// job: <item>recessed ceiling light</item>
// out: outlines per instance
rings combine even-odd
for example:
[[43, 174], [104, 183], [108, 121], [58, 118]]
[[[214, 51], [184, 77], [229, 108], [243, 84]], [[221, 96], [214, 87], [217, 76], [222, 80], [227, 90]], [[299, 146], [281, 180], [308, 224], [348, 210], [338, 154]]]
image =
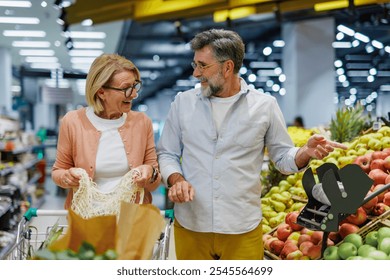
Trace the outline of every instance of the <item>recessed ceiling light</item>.
[[73, 47], [76, 49], [103, 49], [105, 46], [106, 45], [102, 42], [73, 42]]
[[[102, 32], [93, 32], [75, 31], [68, 31], [68, 36], [72, 38], [92, 39], [102, 39], [106, 38], [106, 33]], [[65, 37], [66, 37], [64, 34], [62, 35]]]
[[19, 55], [24, 56], [54, 56], [55, 52], [52, 50], [41, 50], [35, 49], [37, 50], [21, 50], [19, 51]]
[[96, 57], [104, 53], [102, 52], [104, 51], [96, 50], [73, 50], [75, 49], [69, 51], [69, 53], [70, 56], [94, 56]]
[[13, 47], [19, 47], [36, 48], [47, 48], [51, 46], [50, 42], [46, 41], [13, 41], [12, 44]]
[[20, 24], [39, 24], [40, 22], [39, 18], [33, 17], [0, 17], [0, 23]]
[[3, 32], [3, 36], [8, 37], [44, 37], [46, 36], [46, 32], [45, 31], [35, 30], [4, 30]]
[[28, 63], [54, 63], [58, 62], [58, 58], [56, 57], [44, 57], [34, 56], [32, 57], [26, 57], [25, 60]]
[[31, 2], [29, 1], [0, 1], [0, 6], [3, 7], [13, 7], [28, 8], [32, 6]]

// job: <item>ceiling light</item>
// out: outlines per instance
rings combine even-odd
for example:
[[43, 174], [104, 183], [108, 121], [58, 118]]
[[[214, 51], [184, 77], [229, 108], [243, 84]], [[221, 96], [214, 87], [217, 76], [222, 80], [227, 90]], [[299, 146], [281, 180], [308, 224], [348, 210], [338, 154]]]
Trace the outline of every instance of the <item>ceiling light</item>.
[[75, 31], [70, 31], [69, 34], [70, 37], [74, 38], [91, 39], [102, 39], [106, 38], [106, 33], [102, 32], [93, 32]]
[[343, 25], [339, 25], [338, 27], [337, 25], [337, 30], [339, 30], [339, 31], [344, 33], [350, 36], [354, 36], [355, 32], [355, 31]]
[[0, 6], [3, 7], [13, 7], [28, 8], [32, 6], [31, 2], [29, 1], [0, 1]]
[[341, 67], [343, 64], [341, 60], [337, 60], [334, 62], [334, 66], [337, 67]]
[[3, 36], [8, 37], [44, 37], [46, 36], [46, 32], [45, 31], [35, 30], [37, 31], [31, 30], [4, 30], [3, 32]]
[[270, 68], [274, 69], [274, 68], [278, 67], [278, 63], [273, 61], [251, 61], [249, 65], [250, 68]]
[[92, 19], [86, 19], [82, 21], [81, 24], [83, 26], [92, 26], [93, 24], [93, 23]]
[[105, 46], [106, 45], [102, 42], [73, 42], [73, 43], [74, 48], [81, 49], [103, 49]]
[[46, 41], [13, 41], [12, 44], [13, 47], [24, 47], [31, 48], [29, 47], [36, 48], [47, 48], [51, 46], [50, 42]]
[[24, 56], [54, 56], [55, 54], [56, 53], [52, 50], [41, 50], [35, 49], [37, 50], [21, 50], [19, 51], [19, 55]]
[[285, 41], [281, 40], [274, 40], [273, 42], [273, 46], [276, 47], [284, 47], [285, 45]]
[[361, 33], [357, 32], [354, 35], [355, 38], [365, 43], [368, 43], [370, 41], [369, 37]]
[[0, 23], [18, 24], [39, 24], [40, 22], [39, 18], [33, 17], [0, 17]]
[[336, 42], [338, 41], [332, 43], [332, 45], [333, 48], [350, 48], [352, 47], [352, 43], [350, 42]]
[[84, 63], [86, 64], [90, 64], [97, 58], [95, 57], [72, 57], [71, 59], [71, 63], [76, 64], [80, 64]]
[[44, 57], [34, 56], [32, 57], [26, 57], [25, 60], [28, 63], [54, 63], [58, 62], [58, 58], [56, 57]]
[[61, 64], [59, 63], [31, 63], [30, 66], [31, 68], [38, 69], [36, 68], [41, 69], [57, 69], [61, 67]]
[[382, 45], [384, 44], [376, 40], [372, 40], [371, 42], [372, 46], [377, 47], [375, 48], [381, 49], [385, 46]]
[[104, 53], [102, 52], [104, 51], [96, 50], [74, 50], [74, 49], [69, 52], [70, 57], [71, 56], [94, 56], [96, 57]]
[[70, 38], [67, 38], [65, 42], [65, 46], [66, 46], [68, 50], [72, 50], [74, 48], [72, 38], [68, 37]]

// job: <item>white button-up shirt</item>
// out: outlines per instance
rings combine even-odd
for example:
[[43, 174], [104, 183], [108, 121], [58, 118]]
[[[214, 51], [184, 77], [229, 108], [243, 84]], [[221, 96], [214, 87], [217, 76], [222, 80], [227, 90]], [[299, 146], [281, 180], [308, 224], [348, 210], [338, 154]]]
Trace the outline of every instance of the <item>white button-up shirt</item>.
[[262, 218], [261, 207], [261, 193], [260, 174], [263, 161], [265, 147], [267, 147], [270, 158], [280, 171], [287, 174], [298, 171], [294, 158], [298, 149], [293, 144], [287, 132], [284, 118], [275, 98], [249, 88], [245, 81], [241, 79], [241, 89], [237, 100], [228, 111], [222, 123], [218, 135], [213, 119], [210, 99], [203, 96], [199, 89], [193, 89], [177, 95], [171, 106], [157, 149], [158, 159], [163, 180], [165, 184], [168, 177], [175, 172], [181, 173], [187, 181], [191, 183], [195, 191], [195, 196], [193, 201], [185, 203], [177, 203], [174, 207], [175, 216], [181, 225], [193, 231], [235, 234], [247, 232], [255, 228], [260, 222]]

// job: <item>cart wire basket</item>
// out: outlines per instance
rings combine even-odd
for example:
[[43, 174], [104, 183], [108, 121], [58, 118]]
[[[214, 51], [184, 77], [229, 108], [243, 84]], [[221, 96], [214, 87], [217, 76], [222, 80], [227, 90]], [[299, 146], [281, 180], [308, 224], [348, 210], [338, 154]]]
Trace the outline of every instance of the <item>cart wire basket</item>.
[[[66, 233], [67, 225], [62, 225], [58, 223], [59, 218], [69, 215], [67, 210], [44, 210], [34, 208], [30, 208], [23, 216], [17, 227], [16, 238], [14, 243], [3, 256], [3, 259], [8, 260], [25, 260], [33, 258], [36, 252], [45, 246], [45, 244], [50, 236], [50, 234], [60, 233], [62, 235]], [[171, 231], [174, 217], [173, 209], [169, 209], [167, 210], [161, 210], [160, 213], [164, 217], [166, 224], [160, 235], [160, 236], [153, 248], [152, 260], [167, 260], [169, 255], [169, 247]], [[53, 225], [47, 226], [45, 232], [40, 232], [36, 227], [31, 225], [32, 217], [41, 217], [46, 216], [58, 217], [57, 222]]]

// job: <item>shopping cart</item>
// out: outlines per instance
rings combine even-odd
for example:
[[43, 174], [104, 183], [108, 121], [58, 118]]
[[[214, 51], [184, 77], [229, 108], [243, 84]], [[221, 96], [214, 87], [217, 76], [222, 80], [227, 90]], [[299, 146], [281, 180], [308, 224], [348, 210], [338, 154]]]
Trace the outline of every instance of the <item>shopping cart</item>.
[[[33, 217], [50, 216], [58, 217], [67, 216], [68, 212], [67, 210], [43, 210], [34, 208], [30, 208], [23, 216], [22, 220], [19, 222], [16, 235], [16, 241], [4, 255], [4, 259], [13, 260], [25, 260], [34, 256], [34, 252], [36, 252], [47, 239], [54, 226], [58, 228], [63, 228], [62, 234], [66, 234], [67, 224], [61, 224], [51, 225], [47, 227], [45, 232], [41, 232], [35, 227], [30, 224]], [[169, 246], [171, 230], [174, 216], [172, 208], [168, 210], [161, 210], [160, 213], [165, 219], [166, 224], [157, 241], [153, 249], [152, 260], [164, 260], [168, 259], [169, 253]]]

